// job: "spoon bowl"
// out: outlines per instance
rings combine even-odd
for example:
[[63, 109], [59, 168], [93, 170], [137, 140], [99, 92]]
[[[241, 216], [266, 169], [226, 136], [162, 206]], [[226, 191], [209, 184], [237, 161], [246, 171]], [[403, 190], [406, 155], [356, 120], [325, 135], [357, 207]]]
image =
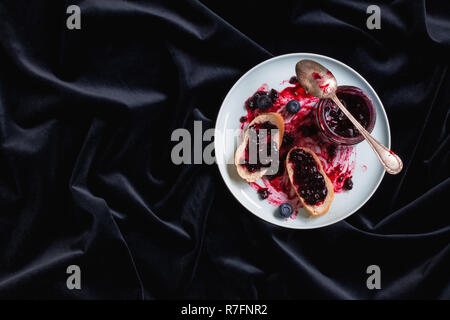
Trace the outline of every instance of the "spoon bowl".
[[337, 89], [337, 81], [332, 73], [326, 68], [320, 64], [314, 61], [310, 60], [300, 60], [296, 65], [296, 71], [297, 77], [302, 87], [310, 94], [321, 99], [330, 98], [334, 95]]

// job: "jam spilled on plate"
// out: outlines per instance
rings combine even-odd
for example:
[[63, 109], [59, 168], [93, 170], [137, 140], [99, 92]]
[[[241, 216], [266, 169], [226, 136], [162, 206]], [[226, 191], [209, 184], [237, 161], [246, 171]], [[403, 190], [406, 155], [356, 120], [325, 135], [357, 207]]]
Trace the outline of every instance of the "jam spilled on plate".
[[293, 166], [293, 181], [300, 195], [308, 205], [317, 205], [324, 201], [328, 193], [324, 177], [320, 172], [316, 162], [311, 154], [300, 149], [295, 149], [290, 154], [289, 161]]
[[[241, 129], [242, 133], [246, 130], [249, 124], [255, 117], [267, 112], [277, 112], [284, 118], [285, 130], [283, 142], [279, 151], [279, 171], [265, 176], [261, 179], [263, 186], [256, 183], [248, 183], [257, 191], [262, 188], [267, 189], [269, 195], [266, 200], [273, 205], [278, 207], [282, 203], [289, 203], [295, 208], [295, 212], [289, 219], [295, 219], [298, 210], [302, 205], [289, 180], [285, 167], [285, 162], [287, 154], [292, 147], [297, 146], [307, 147], [314, 151], [322, 163], [323, 169], [333, 184], [335, 193], [339, 193], [345, 191], [344, 185], [347, 179], [351, 179], [353, 173], [355, 154], [354, 147], [345, 145], [337, 146], [322, 138], [316, 123], [315, 108], [319, 99], [307, 93], [293, 77], [283, 82], [287, 87], [280, 92], [270, 89], [267, 84], [262, 85], [255, 94], [248, 98], [245, 104], [246, 114], [241, 119]], [[259, 109], [256, 104], [249, 101], [256, 102], [261, 93], [273, 98], [273, 104], [266, 110]], [[297, 100], [302, 108], [294, 115], [286, 110], [286, 104], [292, 100]]]

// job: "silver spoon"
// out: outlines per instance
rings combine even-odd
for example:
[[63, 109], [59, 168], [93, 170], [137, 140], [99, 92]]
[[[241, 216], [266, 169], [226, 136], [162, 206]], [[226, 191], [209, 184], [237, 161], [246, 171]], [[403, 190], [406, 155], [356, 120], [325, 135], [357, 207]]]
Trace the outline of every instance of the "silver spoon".
[[330, 98], [348, 118], [363, 136], [374, 151], [384, 167], [389, 174], [397, 174], [403, 169], [403, 164], [400, 157], [387, 148], [374, 138], [363, 127], [342, 104], [335, 94], [337, 87], [337, 81], [331, 72], [319, 63], [311, 60], [301, 60], [296, 65], [296, 74], [299, 81], [303, 88], [310, 94], [318, 98], [323, 99]]

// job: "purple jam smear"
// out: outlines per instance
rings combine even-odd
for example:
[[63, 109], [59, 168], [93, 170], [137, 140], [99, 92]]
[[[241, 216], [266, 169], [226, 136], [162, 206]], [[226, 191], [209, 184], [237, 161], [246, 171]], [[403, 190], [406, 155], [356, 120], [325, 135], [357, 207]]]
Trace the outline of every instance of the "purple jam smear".
[[308, 205], [315, 205], [323, 202], [326, 197], [328, 192], [326, 186], [325, 179], [319, 171], [319, 169], [312, 155], [301, 149], [295, 149], [290, 153], [289, 162], [293, 164], [293, 181], [300, 195]]
[[[243, 166], [251, 173], [255, 172], [263, 168], [271, 166], [271, 160], [266, 163], [262, 163], [260, 157], [260, 151], [264, 154], [263, 147], [266, 147], [268, 157], [272, 156], [272, 152], [278, 153], [278, 149], [275, 143], [273, 147], [272, 146], [271, 129], [279, 129], [269, 121], [254, 124], [247, 129], [253, 131], [249, 133], [249, 138], [248, 143], [245, 150], [244, 161]], [[256, 144], [256, 163], [250, 163], [249, 146], [251, 144]], [[260, 130], [265, 129], [265, 136], [266, 140], [262, 141], [264, 135], [260, 135]]]
[[[356, 128], [338, 107], [333, 103], [329, 103], [325, 105], [324, 113], [327, 124], [331, 131], [342, 137], [351, 138], [360, 136], [360, 132]], [[341, 92], [336, 92], [337, 96], [342, 103], [362, 126], [367, 130], [370, 120], [370, 111], [363, 97], [358, 95]]]

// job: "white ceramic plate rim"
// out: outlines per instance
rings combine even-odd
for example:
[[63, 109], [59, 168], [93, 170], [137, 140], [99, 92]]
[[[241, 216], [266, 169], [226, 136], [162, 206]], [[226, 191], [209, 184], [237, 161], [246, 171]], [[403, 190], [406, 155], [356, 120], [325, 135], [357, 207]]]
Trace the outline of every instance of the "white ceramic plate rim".
[[[384, 106], [381, 101], [376, 92], [368, 82], [357, 71], [340, 61], [330, 57], [318, 54], [302, 52], [303, 53], [293, 53], [277, 56], [266, 60], [258, 64], [249, 70], [243, 75], [239, 79], [232, 87], [224, 99], [219, 110], [216, 120], [215, 126], [215, 130], [218, 130], [217, 125], [220, 118], [223, 117], [224, 105], [228, 98], [246, 77], [254, 70], [268, 63], [272, 63], [276, 60], [283, 59], [287, 57], [300, 55], [321, 58], [342, 66], [350, 71], [370, 88], [378, 104], [380, 105], [383, 116], [386, 122], [387, 130], [386, 134], [388, 142], [386, 147], [390, 149], [391, 145], [391, 139], [389, 121]], [[283, 223], [282, 220], [278, 221], [272, 221], [267, 219], [263, 216], [258, 215], [253, 212], [249, 206], [239, 200], [232, 190], [230, 183], [225, 179], [224, 175], [227, 174], [226, 169], [226, 164], [221, 162], [216, 161], [222, 178], [231, 193], [239, 203], [255, 216], [265, 221], [285, 228], [296, 229], [314, 229], [324, 227], [341, 221], [347, 218], [357, 211], [371, 198], [378, 188], [385, 174], [385, 170], [380, 176], [375, 186], [370, 194], [352, 211], [334, 221], [329, 221], [319, 224], [311, 226], [307, 225], [296, 225]], [[216, 160], [218, 155], [217, 142], [215, 139], [214, 145], [216, 156]], [[218, 136], [216, 131], [216, 137]]]

